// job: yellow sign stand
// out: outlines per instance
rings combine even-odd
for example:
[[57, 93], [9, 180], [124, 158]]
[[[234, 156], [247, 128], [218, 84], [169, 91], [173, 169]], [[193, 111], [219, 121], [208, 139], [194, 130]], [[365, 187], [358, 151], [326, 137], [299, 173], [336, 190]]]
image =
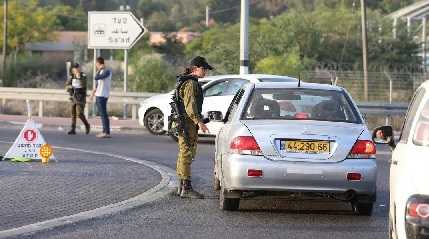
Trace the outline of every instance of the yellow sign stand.
[[39, 151], [39, 155], [41, 156], [43, 165], [48, 163], [50, 158], [53, 154], [53, 150], [51, 146], [48, 144], [43, 144]]

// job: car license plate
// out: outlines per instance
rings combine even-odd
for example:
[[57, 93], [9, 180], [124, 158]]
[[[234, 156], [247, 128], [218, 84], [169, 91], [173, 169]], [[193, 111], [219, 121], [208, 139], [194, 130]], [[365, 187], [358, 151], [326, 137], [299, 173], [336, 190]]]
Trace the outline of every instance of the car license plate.
[[329, 141], [319, 141], [297, 140], [282, 140], [280, 143], [280, 149], [288, 152], [297, 153], [319, 154], [322, 153], [330, 153], [330, 145]]

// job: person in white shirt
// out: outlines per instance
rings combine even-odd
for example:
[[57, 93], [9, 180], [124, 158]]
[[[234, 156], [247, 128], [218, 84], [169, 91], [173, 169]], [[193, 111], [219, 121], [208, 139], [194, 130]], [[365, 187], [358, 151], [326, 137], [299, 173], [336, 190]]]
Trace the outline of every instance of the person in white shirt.
[[96, 104], [99, 112], [103, 127], [103, 132], [95, 136], [101, 138], [110, 138], [110, 126], [109, 117], [107, 111], [107, 102], [110, 94], [112, 74], [112, 70], [105, 68], [104, 60], [101, 56], [96, 59], [96, 66], [97, 72], [95, 77], [96, 87], [93, 91], [92, 96], [96, 96]]

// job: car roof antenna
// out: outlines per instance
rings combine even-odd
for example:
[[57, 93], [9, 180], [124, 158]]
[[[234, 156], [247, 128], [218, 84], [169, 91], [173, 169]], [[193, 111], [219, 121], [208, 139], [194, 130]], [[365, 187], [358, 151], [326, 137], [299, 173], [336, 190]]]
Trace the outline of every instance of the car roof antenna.
[[301, 73], [299, 73], [298, 80], [298, 87], [301, 87]]

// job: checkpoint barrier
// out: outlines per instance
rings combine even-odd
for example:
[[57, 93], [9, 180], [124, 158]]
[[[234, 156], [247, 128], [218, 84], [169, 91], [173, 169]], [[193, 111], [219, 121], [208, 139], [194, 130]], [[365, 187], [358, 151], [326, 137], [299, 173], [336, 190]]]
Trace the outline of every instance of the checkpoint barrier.
[[[43, 109], [44, 102], [65, 102], [69, 103], [69, 96], [64, 89], [48, 89], [24, 88], [0, 87], [0, 110], [2, 110], [7, 100], [27, 101], [28, 100], [31, 102], [38, 102], [38, 112], [37, 116], [42, 117], [44, 116]], [[138, 107], [141, 101], [154, 95], [156, 95], [159, 93], [136, 93], [126, 92], [128, 93], [120, 92], [111, 92], [109, 99], [109, 103], [118, 104], [131, 105], [132, 120], [137, 120], [137, 113]], [[85, 115], [88, 116], [89, 114], [89, 107], [85, 107]], [[87, 91], [87, 95], [91, 95], [91, 91]], [[87, 102], [89, 102], [89, 97], [87, 97]]]

